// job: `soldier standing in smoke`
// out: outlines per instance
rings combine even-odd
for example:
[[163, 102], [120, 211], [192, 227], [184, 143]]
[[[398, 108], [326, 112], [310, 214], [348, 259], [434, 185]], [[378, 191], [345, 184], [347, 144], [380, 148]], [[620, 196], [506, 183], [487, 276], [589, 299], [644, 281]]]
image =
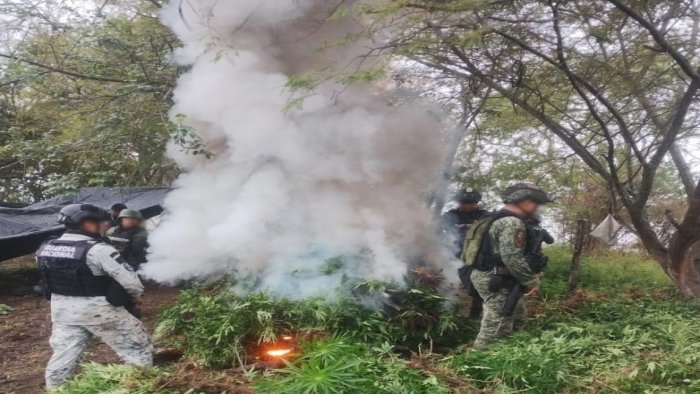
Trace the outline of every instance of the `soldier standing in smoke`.
[[106, 236], [112, 245], [116, 248], [127, 263], [136, 269], [142, 264], [146, 262], [146, 257], [148, 245], [148, 232], [141, 225], [143, 218], [142, 214], [138, 210], [126, 209], [119, 214], [117, 226], [111, 228], [107, 231]]
[[37, 252], [37, 262], [42, 273], [51, 302], [51, 313], [53, 326], [50, 341], [53, 353], [46, 370], [46, 389], [55, 389], [71, 378], [81, 355], [85, 350], [89, 340], [94, 334], [114, 350], [126, 363], [142, 366], [152, 366], [152, 347], [149, 335], [141, 322], [120, 306], [110, 304], [110, 290], [117, 286], [135, 299], [139, 299], [144, 289], [137, 275], [125, 264], [117, 251], [103, 241], [100, 234], [100, 222], [104, 217], [104, 211], [94, 206], [86, 204], [73, 204], [63, 208], [59, 215], [59, 223], [64, 224], [67, 230], [59, 239], [52, 239], [44, 243]]
[[519, 284], [527, 289], [526, 296], [533, 295], [539, 291], [540, 279], [532, 269], [526, 255], [530, 251], [538, 250], [535, 233], [525, 221], [535, 215], [540, 205], [549, 203], [553, 200], [538, 186], [530, 184], [517, 184], [506, 189], [502, 196], [505, 206], [501, 211], [492, 213], [475, 224], [467, 236], [463, 257], [465, 264], [474, 268], [471, 273], [471, 282], [484, 300], [484, 311], [480, 331], [472, 348], [479, 350], [484, 348], [495, 339], [509, 335], [513, 330], [523, 323], [526, 317], [526, 309], [522, 299], [518, 300], [514, 312], [511, 316], [504, 316], [504, 307], [514, 287]]
[[[456, 258], [461, 258], [463, 250], [465, 238], [470, 226], [486, 214], [485, 210], [479, 208], [479, 204], [482, 200], [482, 196], [480, 192], [472, 188], [464, 188], [459, 191], [454, 199], [458, 202], [458, 207], [443, 214], [442, 219], [442, 230], [454, 239], [453, 247]], [[483, 301], [478, 293], [470, 285], [467, 289], [472, 300], [469, 317], [476, 319], [481, 315], [483, 308]]]
[[[108, 243], [117, 249], [126, 263], [136, 270], [142, 264], [146, 262], [146, 257], [148, 245], [148, 232], [141, 225], [143, 218], [142, 214], [137, 210], [129, 209], [125, 209], [120, 212], [118, 219], [118, 225], [109, 229], [105, 235]], [[134, 316], [141, 319], [142, 315], [140, 308], [130, 300], [124, 300], [124, 307]]]

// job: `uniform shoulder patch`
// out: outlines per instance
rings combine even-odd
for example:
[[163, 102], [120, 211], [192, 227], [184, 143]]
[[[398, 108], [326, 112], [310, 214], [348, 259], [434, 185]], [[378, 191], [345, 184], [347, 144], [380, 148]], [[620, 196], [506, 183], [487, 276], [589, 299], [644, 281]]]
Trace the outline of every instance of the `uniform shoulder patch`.
[[526, 232], [523, 230], [517, 232], [516, 237], [515, 235], [514, 245], [519, 248], [523, 248], [525, 244], [526, 240]]

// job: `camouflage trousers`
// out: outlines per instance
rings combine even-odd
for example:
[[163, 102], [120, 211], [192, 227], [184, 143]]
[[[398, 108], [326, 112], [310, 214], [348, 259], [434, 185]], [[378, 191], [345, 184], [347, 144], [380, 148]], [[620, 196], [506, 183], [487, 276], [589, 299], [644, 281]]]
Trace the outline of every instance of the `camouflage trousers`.
[[501, 314], [502, 309], [507, 300], [510, 290], [505, 288], [495, 292], [489, 291], [489, 286], [491, 279], [491, 273], [474, 270], [471, 275], [471, 279], [475, 288], [484, 300], [483, 305], [483, 316], [479, 333], [473, 345], [473, 349], [478, 350], [484, 349], [487, 345], [499, 338], [507, 336], [513, 332], [514, 328], [518, 328], [523, 325], [527, 316], [526, 306], [521, 298], [516, 307], [515, 312], [512, 317], [503, 317]]
[[81, 356], [85, 350], [90, 339], [93, 335], [98, 337], [106, 344], [112, 348], [125, 363], [140, 366], [151, 366], [153, 362], [152, 345], [147, 331], [141, 322], [126, 312], [123, 319], [109, 323], [97, 325], [70, 325], [59, 323], [54, 323], [50, 340], [50, 344], [53, 350], [53, 354], [47, 366], [45, 377], [47, 390], [56, 389], [72, 377]]

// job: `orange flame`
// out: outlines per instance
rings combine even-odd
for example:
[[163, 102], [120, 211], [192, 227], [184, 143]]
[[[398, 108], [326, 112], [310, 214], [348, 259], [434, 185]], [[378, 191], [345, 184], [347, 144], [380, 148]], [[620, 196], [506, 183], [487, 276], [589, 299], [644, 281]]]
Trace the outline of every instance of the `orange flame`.
[[281, 357], [290, 353], [291, 351], [291, 349], [279, 349], [277, 350], [271, 350], [267, 351], [267, 354], [274, 357]]
[[283, 336], [282, 339], [288, 341], [293, 339], [293, 337], [291, 336]]

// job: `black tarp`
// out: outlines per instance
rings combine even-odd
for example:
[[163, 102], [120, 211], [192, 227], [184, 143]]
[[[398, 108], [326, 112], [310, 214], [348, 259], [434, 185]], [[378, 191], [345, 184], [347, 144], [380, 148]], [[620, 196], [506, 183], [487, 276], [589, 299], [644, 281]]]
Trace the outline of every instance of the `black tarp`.
[[0, 202], [0, 208], [23, 208], [29, 205], [30, 204], [14, 203], [4, 202]]
[[162, 211], [162, 204], [171, 188], [82, 188], [76, 194], [59, 197], [34, 204], [21, 208], [8, 208], [0, 207], [0, 262], [36, 252], [42, 242], [51, 236], [60, 235], [64, 228], [56, 223], [57, 215], [61, 208], [68, 204], [79, 203], [92, 204], [107, 210], [114, 203], [125, 203], [129, 208], [140, 210], [146, 219], [159, 215]]

